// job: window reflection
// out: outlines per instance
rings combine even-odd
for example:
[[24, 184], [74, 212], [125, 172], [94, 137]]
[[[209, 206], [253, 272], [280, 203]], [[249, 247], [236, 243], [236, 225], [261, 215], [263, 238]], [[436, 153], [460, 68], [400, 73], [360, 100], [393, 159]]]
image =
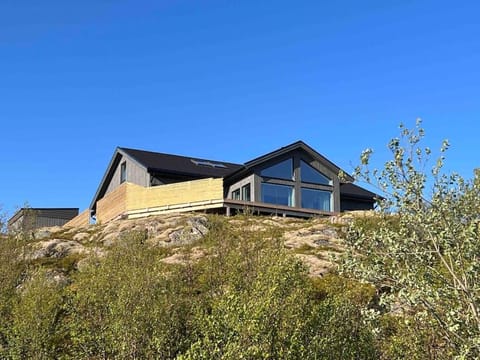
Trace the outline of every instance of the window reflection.
[[290, 159], [285, 160], [270, 167], [263, 169], [260, 174], [262, 177], [279, 178], [277, 179], [293, 180], [293, 158], [288, 158]]
[[327, 191], [320, 190], [307, 188], [302, 187], [301, 190], [302, 208], [307, 208], [327, 211], [331, 211], [331, 192]]
[[290, 186], [274, 184], [262, 183], [261, 189], [262, 197], [262, 202], [280, 205], [290, 206], [294, 206], [294, 195], [293, 186]]
[[302, 160], [300, 163], [300, 167], [301, 173], [300, 177], [302, 182], [315, 183], [313, 184], [329, 185], [331, 184], [331, 180], [307, 163]]

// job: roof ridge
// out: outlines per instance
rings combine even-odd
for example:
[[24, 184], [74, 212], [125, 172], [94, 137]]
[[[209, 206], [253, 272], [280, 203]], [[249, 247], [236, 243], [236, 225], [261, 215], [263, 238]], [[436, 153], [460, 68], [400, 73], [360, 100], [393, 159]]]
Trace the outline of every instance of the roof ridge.
[[129, 151], [133, 151], [152, 154], [155, 155], [169, 156], [173, 157], [186, 159], [193, 160], [208, 161], [220, 163], [223, 163], [231, 165], [242, 165], [243, 167], [243, 163], [236, 163], [228, 161], [214, 159], [208, 158], [199, 157], [188, 155], [182, 155], [162, 152], [147, 150], [137, 149], [133, 148], [119, 147], [117, 148], [125, 152], [129, 153]]

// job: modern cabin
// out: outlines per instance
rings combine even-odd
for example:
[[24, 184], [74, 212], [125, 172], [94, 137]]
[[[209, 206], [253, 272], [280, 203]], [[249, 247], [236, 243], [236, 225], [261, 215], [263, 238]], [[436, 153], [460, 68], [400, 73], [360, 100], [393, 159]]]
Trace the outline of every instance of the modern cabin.
[[341, 211], [373, 209], [376, 197], [374, 193], [353, 184], [353, 178], [347, 174], [340, 179], [340, 168], [302, 141], [299, 141], [241, 164], [154, 152], [120, 147], [116, 149], [91, 203], [90, 212], [99, 222], [107, 222], [118, 217], [133, 218], [169, 212], [193, 211], [197, 210], [230, 214], [247, 210], [254, 213], [304, 217], [331, 215]]

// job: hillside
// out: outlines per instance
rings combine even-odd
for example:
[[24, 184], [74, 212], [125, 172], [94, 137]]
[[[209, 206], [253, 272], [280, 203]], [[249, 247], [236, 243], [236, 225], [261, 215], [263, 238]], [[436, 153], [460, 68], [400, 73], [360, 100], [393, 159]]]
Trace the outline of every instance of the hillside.
[[326, 274], [333, 269], [332, 259], [342, 251], [341, 233], [352, 216], [305, 220], [287, 218], [246, 216], [230, 217], [183, 214], [152, 217], [138, 220], [122, 220], [79, 228], [50, 228], [8, 237], [0, 243], [0, 316], [0, 358], [13, 359], [95, 359], [99, 358], [228, 359], [241, 357], [251, 359], [308, 359], [351, 358], [374, 359], [377, 352], [370, 328], [364, 326], [362, 310], [374, 302], [375, 290], [370, 286]]
[[[34, 232], [6, 236], [0, 243], [0, 358], [11, 359], [286, 359], [410, 359], [449, 358], [451, 349], [435, 327], [435, 319], [429, 318], [407, 301], [395, 297], [391, 306], [381, 302], [382, 296], [389, 295], [391, 290], [382, 279], [372, 284], [345, 277], [336, 271], [353, 264], [352, 273], [365, 267], [357, 261], [370, 261], [360, 250], [352, 251], [360, 241], [370, 241], [375, 252], [382, 254], [376, 235], [399, 228], [398, 218], [370, 212], [361, 212], [307, 220], [278, 217], [243, 216], [228, 217], [197, 214], [173, 214], [134, 220], [121, 220], [78, 228], [44, 228]], [[378, 267], [379, 261], [368, 265], [384, 270], [390, 263]], [[345, 255], [354, 256], [347, 264]]]
[[80, 270], [85, 262], [95, 256], [101, 257], [120, 240], [133, 235], [143, 240], [149, 247], [160, 247], [165, 249], [165, 258], [161, 260], [166, 263], [183, 263], [204, 256], [206, 252], [201, 240], [208, 234], [212, 225], [219, 221], [224, 221], [234, 228], [258, 232], [274, 232], [277, 237], [282, 240], [286, 249], [299, 258], [307, 265], [311, 276], [322, 276], [332, 268], [332, 258], [342, 251], [343, 247], [341, 238], [342, 230], [352, 220], [355, 213], [329, 218], [317, 218], [308, 220], [279, 217], [221, 217], [192, 214], [168, 214], [133, 220], [116, 220], [104, 225], [90, 225], [86, 227], [75, 227], [71, 228], [55, 227], [39, 229], [28, 235], [27, 260], [33, 265], [46, 265], [63, 273], [73, 270]]

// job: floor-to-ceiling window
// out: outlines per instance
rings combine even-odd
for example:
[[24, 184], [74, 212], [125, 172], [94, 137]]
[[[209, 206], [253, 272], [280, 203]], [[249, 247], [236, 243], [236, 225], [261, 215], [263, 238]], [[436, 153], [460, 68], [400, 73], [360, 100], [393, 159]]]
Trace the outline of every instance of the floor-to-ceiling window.
[[262, 183], [261, 188], [262, 202], [280, 205], [290, 206], [294, 206], [295, 202], [294, 201], [294, 186], [282, 185], [280, 184]]
[[261, 192], [261, 201], [267, 203], [289, 206], [295, 206], [295, 187], [293, 158], [289, 158], [273, 165], [265, 168], [260, 171], [260, 176], [262, 177]]
[[298, 207], [328, 211], [332, 211], [333, 207], [333, 180], [321, 172], [308, 162], [300, 158], [291, 157], [263, 169], [259, 173], [261, 180], [261, 201], [267, 203], [294, 207]]

